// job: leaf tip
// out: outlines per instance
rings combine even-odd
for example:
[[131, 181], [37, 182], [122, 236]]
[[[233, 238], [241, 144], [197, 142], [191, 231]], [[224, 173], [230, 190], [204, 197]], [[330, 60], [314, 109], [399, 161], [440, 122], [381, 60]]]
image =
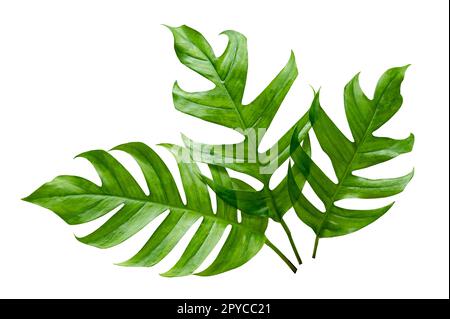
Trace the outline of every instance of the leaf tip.
[[241, 33], [237, 31], [230, 29], [226, 30], [225, 30], [219, 33], [219, 35], [225, 35], [229, 37], [233, 35], [237, 35], [241, 37], [245, 40], [246, 40], [246, 37]]
[[78, 236], [75, 234], [73, 234], [74, 238], [81, 243], [94, 246], [98, 248], [102, 248], [102, 247], [94, 245], [91, 243], [89, 243], [88, 236]]
[[385, 72], [385, 75], [395, 76], [399, 76], [402, 80], [407, 70], [411, 65], [412, 64], [405, 64], [407, 65], [397, 67], [393, 67], [389, 69]]
[[159, 273], [160, 276], [166, 278], [172, 278], [184, 276], [188, 275], [186, 274], [178, 274], [178, 273], [171, 270], [168, 270], [168, 271], [161, 273]]
[[313, 101], [309, 110], [309, 118], [312, 125], [317, 121], [318, 115], [320, 108], [320, 94], [321, 88], [319, 88], [315, 93]]
[[112, 263], [116, 266], [118, 266], [125, 267], [130, 266], [127, 261], [125, 261], [123, 262]]
[[199, 277], [205, 277], [213, 275], [209, 273], [208, 269], [206, 269], [200, 272], [192, 274]]
[[309, 84], [309, 86], [313, 93], [313, 96], [315, 96], [317, 92], [317, 91], [312, 84]]
[[413, 167], [411, 171], [408, 175], [410, 176], [409, 181], [414, 177], [415, 173], [415, 167]]
[[27, 202], [32, 202], [31, 199], [31, 195], [33, 194], [29, 195], [20, 199], [21, 200]]
[[130, 150], [130, 149], [142, 147], [148, 147], [147, 145], [141, 142], [130, 142], [126, 143], [120, 144], [108, 150], [111, 151], [120, 151], [129, 152]]
[[409, 68], [412, 65], [410, 64], [406, 64], [406, 65], [396, 68], [393, 69], [397, 69], [402, 77], [403, 76], [404, 76], [406, 72]]
[[121, 262], [113, 263], [114, 265], [124, 267], [133, 267], [137, 266], [132, 260], [134, 259], [132, 258]]
[[407, 64], [402, 67], [402, 68], [406, 70], [413, 64]]
[[36, 200], [40, 199], [39, 198], [39, 192], [40, 188], [39, 188], [27, 196], [24, 197], [19, 200], [21, 200], [30, 203], [36, 204]]
[[121, 151], [125, 149], [123, 148], [125, 148], [127, 144], [131, 144], [130, 143], [126, 143], [124, 144], [120, 144], [111, 148], [111, 149], [108, 150], [111, 151], [115, 151], [117, 150]]
[[158, 143], [157, 146], [163, 147], [167, 149], [170, 149], [174, 147], [174, 144], [168, 143]]
[[167, 24], [162, 23], [164, 24], [161, 24], [161, 26], [163, 26], [169, 29], [170, 30], [171, 30], [175, 28]]
[[295, 55], [293, 50], [290, 51], [290, 56], [287, 64], [286, 67], [291, 68], [294, 73], [296, 78], [298, 74], [298, 69], [297, 67]]
[[85, 152], [83, 152], [78, 154], [73, 157], [74, 159], [81, 158], [86, 158], [86, 156], [87, 156], [89, 152], [87, 151]]
[[175, 37], [175, 34], [178, 28], [179, 29], [187, 27], [186, 25], [181, 25], [177, 27], [166, 24], [161, 24], [161, 26], [163, 26], [170, 30]]
[[295, 59], [295, 54], [293, 50], [290, 50], [290, 60], [291, 60], [295, 61], [296, 57]]

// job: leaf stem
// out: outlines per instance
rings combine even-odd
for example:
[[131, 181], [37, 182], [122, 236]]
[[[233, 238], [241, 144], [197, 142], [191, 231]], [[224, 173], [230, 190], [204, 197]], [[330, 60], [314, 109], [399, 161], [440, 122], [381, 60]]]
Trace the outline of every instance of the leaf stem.
[[316, 256], [318, 246], [319, 242], [319, 236], [316, 236], [315, 240], [313, 253], [312, 258], [315, 258]]
[[302, 263], [302, 261], [299, 253], [297, 249], [294, 241], [292, 235], [288, 226], [282, 218], [280, 222], [284, 230], [287, 235], [288, 239], [296, 257], [298, 264], [301, 265]]
[[295, 274], [297, 272], [297, 268], [295, 266], [280, 250], [267, 238], [265, 240], [266, 245], [270, 247], [287, 265]]
[[269, 187], [269, 183], [270, 177], [263, 181], [264, 186], [264, 190], [268, 195], [270, 199], [270, 204], [273, 211], [277, 217], [277, 218], [280, 222], [288, 238], [293, 251], [296, 257], [298, 264], [301, 265], [302, 263], [299, 253], [297, 249], [291, 233], [289, 228], [283, 219], [282, 214], [281, 215], [274, 199], [272, 192]]

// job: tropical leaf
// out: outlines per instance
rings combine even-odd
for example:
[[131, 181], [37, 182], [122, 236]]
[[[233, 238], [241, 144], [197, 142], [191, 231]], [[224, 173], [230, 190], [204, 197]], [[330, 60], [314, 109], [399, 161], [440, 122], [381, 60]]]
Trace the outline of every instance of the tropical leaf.
[[213, 83], [215, 87], [211, 90], [203, 92], [187, 92], [181, 89], [176, 81], [173, 88], [173, 96], [175, 107], [181, 111], [204, 120], [235, 129], [261, 128], [269, 126], [284, 98], [298, 74], [293, 52], [287, 64], [263, 92], [252, 102], [248, 105], [243, 105], [242, 100], [246, 83], [248, 63], [246, 38], [238, 32], [229, 30], [222, 33], [228, 36], [229, 42], [224, 52], [220, 57], [216, 57], [211, 47], [204, 37], [197, 31], [187, 26], [176, 27], [169, 27], [174, 37], [176, 54], [181, 62], [188, 67]]
[[[94, 220], [118, 208], [117, 212], [95, 231], [86, 236], [77, 239], [82, 242], [99, 248], [110, 248], [127, 240], [165, 211], [169, 212], [139, 252], [130, 259], [120, 264], [124, 266], [138, 266], [149, 267], [155, 265], [168, 255], [184, 235], [198, 220], [202, 221], [177, 263], [162, 276], [182, 276], [194, 273], [218, 244], [227, 226], [231, 226], [231, 230], [223, 246], [212, 264], [198, 274], [204, 276], [215, 275], [241, 266], [257, 254], [264, 244], [268, 244], [284, 261], [289, 262], [281, 253], [266, 237], [267, 218], [248, 216], [244, 215], [239, 223], [236, 209], [217, 198], [217, 212], [213, 211], [207, 187], [201, 180], [198, 166], [192, 162], [184, 149], [174, 145], [164, 144], [172, 153], [177, 160], [186, 199], [184, 204], [172, 175], [160, 157], [149, 147], [141, 143], [128, 143], [113, 148], [127, 153], [133, 157], [140, 167], [149, 190], [148, 196], [128, 171], [110, 153], [100, 150], [89, 151], [78, 156], [89, 160], [96, 170], [101, 180], [101, 187], [79, 176], [59, 176], [42, 186], [24, 200], [50, 209], [69, 224], [83, 224]], [[252, 188], [241, 181], [231, 179], [224, 168], [210, 165], [210, 170], [215, 182], [224, 186], [247, 190]], [[290, 264], [291, 269], [295, 270], [294, 266]]]
[[[412, 133], [407, 139], [397, 140], [385, 137], [377, 137], [373, 133], [382, 126], [398, 111], [402, 104], [400, 89], [407, 66], [390, 69], [384, 73], [378, 82], [373, 99], [369, 99], [360, 88], [358, 73], [346, 86], [344, 92], [344, 99], [346, 115], [353, 137], [353, 141], [349, 140], [330, 119], [322, 108], [319, 101], [319, 92], [316, 93], [309, 113], [314, 132], [322, 149], [331, 160], [338, 182], [334, 183], [317, 165], [299, 144], [294, 135], [291, 146], [291, 156], [294, 162], [293, 168], [289, 170], [289, 191], [293, 205], [300, 219], [313, 229], [316, 235], [313, 257], [315, 257], [320, 238], [340, 236], [354, 232], [372, 223], [384, 214], [392, 207], [393, 203], [380, 208], [364, 210], [354, 210], [340, 207], [336, 205], [336, 201], [347, 198], [382, 198], [401, 193], [413, 176], [413, 171], [402, 177], [383, 179], [371, 179], [359, 176], [354, 172], [389, 160], [401, 154], [409, 152], [413, 149], [414, 137]], [[301, 192], [302, 184], [305, 178], [313, 190], [323, 203], [325, 208], [324, 213], [315, 207]]]
[[214, 84], [214, 88], [208, 91], [198, 92], [186, 92], [175, 82], [173, 89], [173, 99], [176, 109], [201, 119], [234, 129], [243, 135], [243, 141], [236, 144], [225, 144], [213, 145], [197, 143], [183, 135], [185, 146], [190, 150], [194, 161], [222, 166], [252, 176], [263, 183], [263, 190], [244, 191], [230, 188], [223, 185], [217, 185], [213, 180], [205, 179], [217, 195], [230, 204], [235, 205], [245, 214], [270, 218], [281, 223], [287, 234], [299, 262], [301, 261], [288, 227], [283, 220], [283, 216], [291, 207], [287, 185], [287, 175], [273, 190], [269, 186], [270, 179], [278, 167], [289, 158], [289, 147], [292, 134], [296, 126], [302, 126], [303, 137], [311, 126], [307, 113], [293, 126], [266, 152], [259, 152], [260, 144], [266, 132], [298, 73], [293, 52], [285, 66], [266, 88], [249, 105], [243, 105], [242, 98], [244, 94], [248, 65], [247, 42], [243, 35], [235, 31], [222, 32], [228, 37], [228, 45], [221, 56], [216, 57], [210, 45], [198, 31], [186, 26], [175, 28], [170, 27], [174, 37], [176, 54], [182, 63]]
[[[148, 192], [142, 189], [131, 174], [108, 152], [100, 150], [91, 151], [78, 155], [92, 163], [100, 178], [101, 186], [81, 177], [62, 175], [43, 185], [24, 200], [50, 209], [69, 224], [85, 224], [111, 212], [111, 217], [92, 233], [76, 239], [86, 244], [101, 248], [109, 248], [123, 243], [166, 211], [167, 215], [140, 250], [132, 257], [119, 265], [150, 267], [164, 259], [194, 225], [199, 224], [181, 256], [172, 268], [161, 275], [171, 277], [194, 274], [206, 276], [219, 274], [241, 266], [255, 256], [264, 245], [268, 246], [295, 272], [296, 268], [289, 260], [265, 235], [269, 218], [280, 223], [286, 233], [298, 262], [301, 260], [288, 226], [282, 218], [292, 205], [300, 219], [313, 229], [316, 235], [313, 257], [315, 257], [320, 238], [344, 235], [365, 227], [384, 214], [392, 205], [370, 210], [354, 210], [338, 207], [337, 201], [346, 198], [378, 198], [392, 196], [402, 191], [413, 176], [413, 172], [402, 177], [375, 180], [358, 176], [355, 171], [381, 163], [412, 150], [414, 136], [401, 140], [375, 136], [374, 132], [387, 122], [401, 107], [400, 87], [407, 67], [389, 69], [379, 80], [373, 99], [367, 98], [360, 88], [357, 74], [345, 87], [345, 110], [353, 138], [352, 142], [336, 127], [320, 106], [319, 92], [315, 94], [311, 108], [267, 151], [259, 152], [260, 145], [275, 115], [298, 74], [293, 52], [281, 71], [251, 103], [244, 105], [242, 101], [246, 84], [248, 61], [246, 37], [232, 30], [223, 32], [228, 38], [228, 46], [218, 58], [210, 45], [199, 32], [186, 26], [169, 27], [174, 37], [176, 55], [182, 63], [214, 84], [213, 89], [201, 92], [186, 92], [175, 82], [172, 92], [175, 108], [189, 115], [241, 132], [242, 138], [240, 143], [211, 145], [195, 142], [183, 135], [185, 147], [169, 144], [161, 144], [173, 154], [177, 162], [186, 199], [185, 203], [170, 171], [158, 155], [149, 147], [141, 143], [124, 144], [112, 149], [127, 153], [137, 162], [146, 181]], [[312, 159], [309, 132], [312, 126], [322, 148], [331, 160], [338, 182], [334, 183]], [[273, 188], [268, 186], [274, 173], [290, 156], [294, 163], [280, 183]], [[227, 169], [246, 174], [262, 182], [262, 189], [256, 190], [242, 181], [229, 177]], [[322, 213], [303, 195], [303, 187], [307, 181], [326, 207]], [[212, 262], [204, 271], [198, 271], [224, 236], [225, 242]], [[202, 175], [196, 163], [208, 163], [211, 178]], [[216, 193], [216, 210], [212, 205], [208, 187]], [[225, 229], [230, 227], [230, 232], [225, 236]]]
[[[175, 82], [173, 89], [173, 99], [176, 109], [206, 121], [218, 124], [235, 130], [243, 135], [243, 141], [236, 144], [225, 144], [213, 145], [197, 143], [184, 136], [183, 137], [186, 146], [193, 151], [194, 159], [207, 163], [223, 166], [252, 176], [262, 181], [267, 180], [277, 167], [289, 157], [289, 145], [294, 126], [276, 143], [266, 152], [258, 153], [259, 145], [281, 104], [296, 78], [298, 74], [294, 56], [292, 52], [287, 64], [263, 91], [249, 105], [243, 105], [242, 99], [246, 83], [248, 65], [247, 42], [245, 36], [235, 31], [230, 30], [223, 32], [228, 38], [228, 44], [224, 52], [220, 57], [216, 57], [210, 45], [199, 32], [187, 26], [169, 27], [174, 37], [175, 51], [180, 61], [186, 66], [210, 81], [214, 84], [214, 88], [208, 91], [198, 92], [186, 92]], [[299, 121], [303, 126], [308, 125], [308, 119], [306, 115]]]

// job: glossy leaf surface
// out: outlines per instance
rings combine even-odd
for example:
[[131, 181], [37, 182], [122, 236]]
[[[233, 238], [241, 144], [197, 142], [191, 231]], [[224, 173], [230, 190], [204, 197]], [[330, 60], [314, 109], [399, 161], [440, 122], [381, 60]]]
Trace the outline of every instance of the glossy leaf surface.
[[[184, 143], [190, 151], [195, 161], [222, 166], [255, 177], [265, 185], [261, 191], [241, 192], [237, 195], [235, 190], [216, 185], [210, 180], [209, 184], [217, 194], [227, 201], [238, 196], [240, 200], [234, 201], [243, 212], [251, 215], [268, 216], [279, 222], [286, 210], [291, 207], [287, 187], [287, 177], [273, 190], [267, 186], [274, 171], [289, 157], [289, 145], [295, 125], [286, 132], [277, 143], [266, 152], [259, 152], [260, 143], [298, 73], [293, 53], [286, 65], [265, 89], [248, 105], [242, 105], [247, 75], [248, 64], [247, 41], [243, 35], [231, 30], [223, 32], [228, 38], [228, 45], [221, 56], [216, 57], [209, 43], [198, 31], [186, 26], [176, 28], [169, 27], [174, 37], [176, 55], [183, 64], [212, 82], [215, 86], [212, 90], [201, 92], [186, 92], [175, 83], [173, 93], [175, 107], [181, 111], [207, 121], [238, 130], [245, 137], [241, 143], [233, 144], [213, 145], [197, 143], [183, 135]], [[308, 113], [296, 123], [304, 129], [304, 134], [310, 127]]]
[[[200, 224], [179, 260], [164, 276], [180, 276], [192, 274], [198, 269], [219, 242], [227, 226], [231, 226], [231, 230], [215, 260], [198, 275], [215, 275], [239, 267], [255, 256], [266, 242], [264, 233], [267, 226], [267, 218], [243, 216], [240, 223], [237, 218], [237, 210], [220, 199], [217, 200], [217, 212], [213, 211], [207, 187], [200, 179], [200, 171], [195, 163], [182, 156], [183, 148], [172, 145], [165, 145], [177, 159], [187, 203], [183, 203], [172, 175], [160, 157], [149, 147], [141, 143], [127, 143], [113, 149], [129, 153], [140, 166], [149, 190], [148, 196], [123, 165], [107, 152], [99, 150], [86, 152], [78, 156], [89, 160], [96, 170], [101, 180], [101, 187], [79, 176], [59, 176], [42, 186], [24, 200], [49, 208], [69, 224], [80, 224], [90, 222], [118, 208], [120, 209], [93, 233], [77, 239], [82, 242], [100, 248], [110, 248], [123, 242], [138, 232], [163, 212], [168, 211], [168, 214], [139, 252], [130, 259], [120, 264], [126, 266], [153, 266], [167, 256], [191, 227], [199, 220]], [[251, 187], [239, 181], [234, 182], [222, 167], [210, 166], [213, 179], [217, 184], [249, 191]]]
[[[338, 128], [327, 115], [320, 105], [319, 93], [316, 94], [309, 113], [314, 132], [322, 149], [331, 160], [338, 182], [334, 183], [320, 168], [294, 138], [291, 147], [291, 156], [295, 164], [289, 172], [289, 191], [293, 205], [300, 219], [313, 229], [316, 235], [315, 255], [319, 238], [340, 236], [354, 232], [370, 224], [387, 212], [394, 203], [378, 208], [365, 210], [349, 209], [340, 207], [334, 202], [347, 198], [382, 198], [401, 193], [413, 176], [413, 171], [406, 175], [401, 177], [382, 179], [369, 179], [357, 175], [355, 171], [387, 161], [401, 154], [412, 151], [414, 140], [412, 133], [408, 138], [401, 140], [375, 136], [374, 132], [382, 126], [398, 111], [402, 104], [400, 89], [407, 66], [390, 69], [385, 72], [378, 82], [373, 99], [369, 99], [362, 90], [359, 83], [359, 75], [355, 76], [346, 86], [344, 92], [344, 99], [346, 116], [353, 136], [353, 141], [349, 140]], [[302, 185], [296, 179], [293, 169], [302, 174], [325, 207], [325, 212], [321, 211], [310, 202], [301, 191]]]
[[183, 64], [214, 84], [214, 89], [201, 92], [186, 92], [175, 82], [173, 89], [173, 101], [177, 109], [192, 116], [236, 130], [243, 135], [243, 141], [236, 144], [209, 145], [195, 142], [185, 136], [183, 138], [185, 146], [190, 150], [194, 161], [222, 166], [251, 176], [264, 183], [261, 190], [242, 191], [217, 184], [213, 181], [205, 179], [216, 194], [229, 204], [234, 205], [247, 215], [267, 217], [281, 223], [288, 236], [299, 264], [301, 260], [287, 225], [283, 221], [283, 216], [291, 207], [287, 185], [287, 175], [273, 190], [268, 186], [273, 173], [288, 159], [290, 142], [295, 126], [302, 126], [304, 134], [311, 128], [307, 113], [293, 126], [267, 151], [260, 153], [260, 144], [275, 115], [298, 74], [293, 52], [284, 67], [265, 89], [249, 105], [244, 105], [242, 101], [246, 84], [248, 65], [247, 40], [243, 35], [231, 30], [223, 32], [228, 38], [228, 44], [222, 55], [216, 57], [211, 46], [199, 32], [187, 26], [175, 28], [170, 27], [174, 37], [176, 55]]

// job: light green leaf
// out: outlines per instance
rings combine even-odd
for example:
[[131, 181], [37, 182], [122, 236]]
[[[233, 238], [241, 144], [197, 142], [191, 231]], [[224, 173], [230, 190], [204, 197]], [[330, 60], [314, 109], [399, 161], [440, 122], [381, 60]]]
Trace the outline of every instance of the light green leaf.
[[[265, 152], [259, 152], [259, 146], [266, 132], [298, 73], [293, 52], [286, 65], [265, 89], [249, 105], [242, 105], [242, 98], [244, 94], [248, 66], [247, 47], [246, 39], [242, 34], [231, 30], [223, 32], [228, 38], [228, 44], [224, 52], [220, 57], [216, 57], [211, 47], [204, 37], [198, 31], [186, 26], [176, 27], [169, 27], [174, 37], [176, 53], [181, 62], [213, 83], [215, 87], [208, 91], [190, 93], [182, 90], [176, 82], [173, 91], [174, 104], [177, 109], [183, 112], [205, 120], [230, 128], [235, 129], [243, 135], [243, 141], [236, 144], [223, 144], [213, 145], [197, 143], [183, 135], [184, 144], [191, 152], [195, 161], [226, 167], [252, 176], [267, 184], [272, 174], [289, 156], [289, 145], [295, 125], [286, 132], [281, 139]], [[304, 127], [306, 131], [311, 127], [306, 113], [296, 124]]]
[[[289, 191], [293, 205], [300, 219], [313, 229], [316, 234], [316, 240], [313, 256], [315, 256], [318, 243], [320, 238], [344, 235], [358, 230], [368, 225], [386, 213], [391, 207], [393, 203], [381, 208], [366, 210], [353, 210], [341, 208], [334, 203], [338, 200], [348, 198], [379, 198], [388, 197], [402, 192], [413, 176], [413, 172], [401, 177], [385, 179], [370, 179], [358, 176], [354, 171], [381, 163], [412, 150], [414, 139], [412, 133], [408, 138], [401, 140], [396, 140], [384, 137], [377, 137], [373, 133], [387, 122], [399, 109], [402, 103], [400, 88], [407, 66], [390, 69], [385, 72], [378, 82], [373, 99], [370, 99], [361, 91], [358, 74], [345, 86], [344, 97], [346, 115], [353, 137], [353, 141], [349, 140], [336, 126], [321, 107], [319, 100], [319, 93], [316, 94], [309, 113], [314, 132], [322, 149], [330, 159], [337, 177], [337, 184], [328, 178], [300, 145], [294, 135], [291, 146], [291, 156], [295, 164], [290, 170], [288, 176]], [[325, 208], [324, 213], [317, 208], [300, 192], [305, 178], [316, 194], [323, 203]]]
[[218, 185], [209, 179], [204, 179], [218, 196], [231, 205], [238, 208], [247, 215], [269, 217], [282, 224], [287, 233], [299, 262], [301, 261], [287, 226], [282, 219], [284, 214], [292, 207], [290, 203], [286, 176], [273, 190], [268, 186], [272, 175], [289, 156], [289, 146], [292, 134], [296, 126], [303, 128], [303, 137], [311, 127], [307, 113], [293, 126], [266, 152], [259, 152], [260, 144], [277, 111], [298, 74], [294, 56], [292, 52], [287, 64], [264, 90], [249, 105], [243, 105], [242, 98], [244, 94], [248, 65], [247, 42], [243, 35], [235, 31], [225, 31], [224, 34], [228, 36], [228, 44], [223, 54], [217, 58], [209, 44], [198, 31], [186, 26], [176, 28], [169, 27], [174, 37], [176, 55], [182, 63], [214, 84], [214, 88], [208, 91], [198, 92], [185, 92], [176, 82], [173, 89], [173, 98], [175, 106], [178, 110], [204, 120], [237, 130], [243, 135], [244, 140], [236, 144], [225, 144], [213, 145], [198, 143], [183, 135], [183, 140], [195, 161], [222, 166], [251, 176], [262, 182], [264, 186], [262, 190], [239, 191], [222, 185]]
[[176, 55], [183, 64], [212, 82], [215, 86], [212, 90], [201, 92], [187, 92], [181, 89], [177, 83], [174, 84], [173, 93], [174, 104], [177, 109], [183, 112], [202, 119], [234, 129], [267, 128], [271, 122], [298, 73], [293, 52], [287, 64], [260, 95], [248, 105], [242, 105], [242, 99], [246, 83], [248, 63], [246, 38], [242, 34], [231, 30], [223, 32], [228, 38], [228, 44], [224, 52], [220, 57], [216, 57], [211, 47], [204, 37], [197, 31], [184, 25], [180, 27], [169, 27], [174, 37]]
[[[167, 256], [191, 227], [200, 219], [201, 223], [178, 262], [164, 276], [182, 276], [195, 273], [219, 242], [227, 226], [231, 226], [231, 231], [218, 255], [211, 265], [199, 275], [215, 275], [241, 266], [255, 256], [267, 241], [265, 234], [267, 218], [242, 216], [242, 221], [238, 222], [236, 209], [217, 198], [217, 211], [213, 212], [207, 187], [201, 180], [198, 166], [183, 154], [188, 154], [183, 148], [173, 145], [165, 144], [177, 160], [187, 202], [183, 203], [179, 192], [172, 175], [162, 160], [151, 148], [141, 143], [127, 143], [113, 149], [125, 152], [134, 158], [140, 167], [150, 191], [149, 196], [144, 192], [130, 173], [108, 152], [97, 150], [84, 153], [78, 156], [88, 159], [95, 168], [102, 182], [101, 186], [78, 176], [59, 176], [42, 186], [24, 200], [50, 209], [69, 224], [82, 224], [96, 219], [119, 207], [119, 210], [94, 232], [77, 240], [99, 248], [110, 248], [127, 240], [165, 211], [170, 212], [153, 233], [148, 241], [136, 255], [120, 264], [126, 266], [153, 266]], [[249, 186], [242, 183], [234, 183], [223, 168], [216, 166], [209, 166], [215, 183], [228, 187], [248, 190]], [[291, 269], [296, 269], [290, 264]], [[284, 256], [277, 252], [285, 260]]]

